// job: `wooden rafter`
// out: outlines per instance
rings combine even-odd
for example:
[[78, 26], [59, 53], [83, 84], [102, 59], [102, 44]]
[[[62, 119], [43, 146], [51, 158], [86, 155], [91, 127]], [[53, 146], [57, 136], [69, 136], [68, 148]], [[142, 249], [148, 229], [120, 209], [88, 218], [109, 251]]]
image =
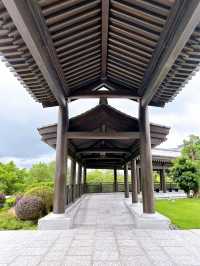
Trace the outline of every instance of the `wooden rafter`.
[[102, 53], [101, 70], [101, 78], [103, 81], [106, 80], [107, 76], [107, 63], [108, 45], [108, 37], [109, 19], [109, 1], [111, 0], [102, 0], [102, 48], [101, 55]]
[[164, 53], [163, 52], [156, 64], [156, 68], [154, 72], [151, 76], [150, 80], [148, 80], [148, 84], [144, 84], [144, 93], [142, 99], [142, 106], [148, 105], [156, 93], [160, 85], [164, 79], [171, 68], [175, 61], [178, 56], [198, 24], [200, 23], [200, 0], [194, 0], [188, 1], [186, 0], [181, 2], [181, 7], [176, 15], [178, 19], [176, 19], [174, 24], [170, 28], [170, 35], [168, 39], [165, 44], [167, 48]]
[[[127, 0], [120, 1], [116, 0], [74, 1], [50, 1], [22, 0], [0, 0], [1, 7], [0, 12], [0, 32], [1, 36], [0, 51], [17, 76], [35, 100], [40, 102], [45, 107], [61, 105], [69, 95], [72, 100], [89, 97], [99, 97], [98, 84], [94, 91], [85, 88], [94, 86], [95, 82], [100, 83], [100, 87], [106, 84], [109, 91], [108, 97], [125, 97], [133, 99], [134, 96], [145, 97], [144, 101], [153, 106], [163, 106], [174, 98], [192, 76], [198, 68], [200, 60], [199, 44], [200, 24], [195, 28], [195, 24], [190, 23], [198, 11], [199, 0], [150, 1]], [[174, 57], [170, 62], [172, 44], [181, 34], [185, 37], [180, 41], [183, 48], [179, 53], [175, 47], [172, 53]], [[165, 66], [163, 72], [162, 63], [163, 57]], [[35, 53], [35, 49], [39, 49], [39, 54]], [[155, 82], [156, 77], [159, 82]]]
[[14, 0], [2, 0], [8, 12], [16, 26], [23, 39], [31, 53], [35, 61], [40, 69], [48, 84], [59, 105], [64, 106], [66, 105], [65, 95], [64, 91], [65, 89], [64, 80], [61, 78], [59, 66], [56, 59], [55, 54], [53, 54], [54, 49], [51, 45], [51, 42], [47, 35], [48, 33], [43, 22], [42, 16], [39, 15], [38, 7], [33, 3], [37, 3], [36, 1]]

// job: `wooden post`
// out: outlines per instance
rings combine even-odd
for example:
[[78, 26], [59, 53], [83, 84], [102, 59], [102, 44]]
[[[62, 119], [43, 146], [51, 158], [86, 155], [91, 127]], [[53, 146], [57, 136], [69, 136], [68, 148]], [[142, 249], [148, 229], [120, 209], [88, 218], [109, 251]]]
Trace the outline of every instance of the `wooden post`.
[[85, 194], [87, 191], [87, 182], [86, 184], [87, 180], [87, 169], [88, 168], [84, 167], [83, 180], [83, 190]]
[[57, 134], [56, 153], [56, 174], [55, 178], [54, 195], [53, 209], [53, 213], [57, 214], [61, 214], [65, 212], [66, 194], [65, 196], [66, 176], [67, 172], [66, 174], [67, 166], [66, 168], [67, 158], [67, 141], [65, 136], [68, 129], [68, 105], [65, 106], [67, 107], [59, 107], [58, 116]]
[[137, 203], [138, 201], [137, 186], [137, 173], [136, 164], [136, 160], [131, 160], [131, 176], [132, 192], [132, 203]]
[[139, 117], [140, 139], [140, 154], [141, 168], [142, 186], [143, 208], [143, 212], [146, 213], [153, 213], [155, 212], [154, 205], [154, 192], [153, 185], [152, 164], [151, 144], [150, 127], [148, 115], [148, 108], [147, 106], [143, 107], [140, 101], [139, 110]]
[[118, 190], [117, 176], [117, 170], [118, 169], [114, 168], [114, 192], [117, 192]]
[[71, 160], [71, 199], [73, 203], [75, 199], [75, 191], [76, 175], [76, 162], [72, 157]]
[[128, 164], [127, 162], [124, 166], [124, 190], [125, 198], [128, 198], [129, 196], [129, 189], [128, 174]]
[[162, 181], [162, 190], [165, 194], [166, 192], [166, 185], [165, 174], [165, 170], [163, 167], [160, 172], [160, 177]]
[[160, 178], [160, 190], [163, 190], [163, 183], [162, 170], [159, 170]]
[[140, 170], [138, 165], [137, 167], [137, 192], [139, 195], [141, 190], [140, 189]]
[[78, 196], [80, 197], [82, 193], [81, 189], [82, 175], [82, 166], [79, 162], [78, 167]]

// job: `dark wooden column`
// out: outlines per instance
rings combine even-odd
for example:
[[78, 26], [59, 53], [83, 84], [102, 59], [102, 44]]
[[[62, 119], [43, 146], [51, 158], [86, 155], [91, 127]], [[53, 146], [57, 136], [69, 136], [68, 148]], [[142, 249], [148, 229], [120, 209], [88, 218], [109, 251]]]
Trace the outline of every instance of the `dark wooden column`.
[[166, 192], [166, 184], [165, 173], [165, 169], [164, 168], [160, 170], [160, 177], [162, 184], [162, 190], [165, 194]]
[[128, 174], [128, 164], [127, 162], [124, 166], [124, 190], [125, 198], [128, 198], [129, 196], [129, 189]]
[[139, 168], [139, 178], [140, 188], [140, 192], [142, 192], [142, 181], [141, 168]]
[[137, 185], [137, 175], [136, 160], [131, 160], [131, 177], [132, 193], [132, 203], [137, 203], [138, 201]]
[[153, 186], [152, 163], [151, 144], [150, 127], [148, 115], [148, 107], [143, 107], [140, 101], [139, 110], [139, 116], [140, 138], [140, 154], [141, 168], [142, 186], [143, 208], [143, 212], [146, 213], [153, 213], [155, 212], [154, 205], [154, 193]]
[[87, 191], [87, 169], [88, 168], [84, 167], [83, 178], [83, 192], [86, 193]]
[[81, 185], [82, 181], [82, 166], [79, 162], [78, 167], [78, 196], [80, 197], [82, 193]]
[[76, 175], [76, 163], [75, 159], [71, 158], [71, 199], [73, 203], [75, 200], [75, 191]]
[[117, 176], [117, 170], [118, 169], [114, 168], [114, 192], [117, 192], [118, 191], [118, 187]]
[[139, 194], [141, 191], [141, 180], [140, 175], [141, 177], [140, 172], [140, 168], [141, 167], [137, 166], [137, 193]]
[[162, 170], [157, 171], [159, 172], [160, 178], [160, 190], [163, 190], [163, 183], [162, 174]]
[[56, 150], [56, 174], [55, 178], [54, 195], [53, 209], [53, 213], [58, 214], [64, 213], [65, 211], [66, 196], [65, 193], [66, 180], [67, 168], [66, 166], [67, 162], [67, 145], [66, 132], [68, 129], [68, 105], [64, 108], [59, 106], [58, 115], [57, 137]]

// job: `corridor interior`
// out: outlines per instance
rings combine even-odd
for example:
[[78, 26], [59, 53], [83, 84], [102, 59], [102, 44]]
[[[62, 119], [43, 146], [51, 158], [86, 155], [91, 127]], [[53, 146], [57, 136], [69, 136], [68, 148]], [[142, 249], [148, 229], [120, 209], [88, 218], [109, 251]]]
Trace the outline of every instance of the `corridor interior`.
[[123, 193], [102, 193], [96, 194], [90, 193], [92, 194], [86, 194], [81, 202], [79, 207], [78, 212], [74, 220], [74, 227], [76, 228], [80, 227], [99, 228], [110, 228], [121, 227], [125, 228], [126, 227], [134, 227], [134, 223], [133, 218], [129, 211], [124, 202], [124, 197]]

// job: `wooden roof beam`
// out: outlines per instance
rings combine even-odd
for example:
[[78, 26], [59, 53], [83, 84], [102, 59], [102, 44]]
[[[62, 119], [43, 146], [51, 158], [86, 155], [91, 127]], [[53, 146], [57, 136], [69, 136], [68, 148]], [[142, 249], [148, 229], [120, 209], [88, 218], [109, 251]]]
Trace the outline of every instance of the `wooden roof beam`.
[[[117, 84], [113, 82], [108, 79], [104, 82], [98, 80], [93, 83], [89, 84], [87, 84], [79, 88], [78, 88], [73, 92], [68, 97], [70, 101], [73, 100], [84, 98], [97, 98], [101, 97], [110, 98], [128, 98], [133, 100], [137, 100], [141, 98], [142, 97], [138, 96], [136, 88], [131, 89], [126, 86]], [[104, 86], [105, 90], [102, 89]]]
[[79, 132], [73, 131], [75, 132], [67, 132], [66, 135], [68, 139], [88, 139], [93, 140], [110, 139], [119, 139], [123, 140], [134, 139], [139, 139], [139, 132], [107, 132], [109, 131], [105, 132], [85, 132], [83, 131]]
[[38, 6], [37, 1], [15, 0], [2, 0], [3, 3], [22, 37], [34, 59], [47, 82], [49, 86], [59, 105], [64, 106], [66, 105], [65, 95], [64, 91], [66, 87], [64, 79], [62, 79], [61, 74], [62, 72], [59, 66], [53, 45], [51, 47], [51, 40], [48, 36], [48, 31], [42, 17], [39, 13], [40, 11]]
[[140, 99], [141, 98], [130, 93], [121, 93], [116, 91], [115, 93], [107, 91], [98, 91], [94, 92], [85, 94], [81, 94], [75, 93], [74, 94], [69, 96], [69, 99], [70, 101], [79, 99], [90, 98], [98, 98], [102, 97], [107, 98], [122, 98], [136, 100]]
[[124, 158], [120, 158], [106, 157], [94, 157], [92, 158], [82, 158], [82, 160], [83, 162], [96, 161], [96, 160], [101, 162], [104, 161], [109, 161], [107, 162], [111, 161], [113, 162], [114, 161], [125, 161]]
[[179, 9], [177, 11], [175, 18], [175, 23], [172, 24], [171, 21], [170, 29], [166, 29], [167, 32], [163, 33], [164, 34], [169, 35], [167, 40], [162, 39], [162, 42], [165, 42], [165, 46], [158, 59], [156, 53], [151, 60], [156, 60], [155, 64], [156, 66], [151, 74], [146, 77], [146, 82], [144, 82], [142, 100], [142, 106], [145, 106], [149, 104], [159, 88], [160, 85], [165, 78], [178, 56], [181, 52], [196, 27], [200, 22], [200, 0], [193, 0], [189, 1], [185, 0], [180, 2], [181, 4]]
[[92, 154], [105, 153], [120, 154], [126, 154], [131, 152], [127, 149], [113, 148], [90, 148], [92, 149], [88, 149], [78, 150], [77, 152], [78, 156], [80, 154]]
[[101, 80], [104, 81], [106, 80], [107, 76], [107, 64], [108, 46], [108, 38], [109, 20], [109, 1], [111, 0], [102, 0], [102, 52], [101, 71]]

